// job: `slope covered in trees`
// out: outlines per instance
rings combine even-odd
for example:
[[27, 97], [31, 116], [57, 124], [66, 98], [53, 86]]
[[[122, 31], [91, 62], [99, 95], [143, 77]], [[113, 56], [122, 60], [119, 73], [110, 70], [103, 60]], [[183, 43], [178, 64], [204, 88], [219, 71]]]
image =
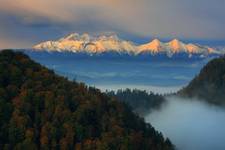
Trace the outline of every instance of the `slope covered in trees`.
[[166, 101], [164, 97], [161, 95], [156, 94], [152, 93], [153, 92], [148, 93], [145, 91], [140, 90], [136, 89], [132, 90], [131, 89], [127, 89], [123, 90], [121, 89], [116, 92], [112, 91], [105, 92], [108, 94], [108, 95], [116, 98], [121, 101], [126, 103], [131, 106], [133, 110], [139, 114], [145, 115], [143, 114], [148, 113], [153, 109], [156, 109], [160, 107], [162, 103], [163, 103]]
[[0, 149], [64, 149], [84, 149], [115, 150], [119, 149], [124, 150], [130, 149], [139, 150], [143, 149], [164, 150], [174, 149], [171, 143], [168, 139], [164, 139], [162, 135], [156, 131], [150, 124], [146, 124], [143, 119], [134, 114], [128, 106], [102, 93], [98, 90], [94, 88], [88, 87], [81, 83], [72, 82], [63, 77], [58, 76], [52, 71], [29, 59], [29, 57], [19, 52], [15, 52], [8, 50], [0, 52]]
[[192, 80], [188, 86], [181, 90], [178, 94], [179, 95], [187, 97], [195, 97], [208, 101], [208, 102], [216, 104], [225, 106], [225, 56], [222, 57], [218, 58], [217, 58], [211, 61], [201, 70], [199, 75]]

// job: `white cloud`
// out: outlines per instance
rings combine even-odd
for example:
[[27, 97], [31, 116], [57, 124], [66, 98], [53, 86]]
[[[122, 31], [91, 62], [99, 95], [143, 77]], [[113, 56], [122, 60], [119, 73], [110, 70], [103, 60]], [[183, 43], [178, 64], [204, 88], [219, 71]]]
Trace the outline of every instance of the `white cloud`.
[[[82, 29], [90, 31], [91, 29], [96, 30], [96, 24], [103, 30], [110, 30], [117, 29], [123, 32], [134, 34], [145, 37], [155, 36], [161, 38], [171, 38], [175, 37], [179, 38], [204, 39], [213, 39], [211, 40], [225, 39], [225, 33], [223, 29], [225, 22], [225, 15], [224, 11], [225, 7], [225, 0], [217, 0], [217, 2], [206, 0], [169, 0], [121, 0], [63, 0], [6, 0], [0, 0], [0, 12], [6, 12], [11, 15], [19, 16], [21, 20], [25, 24], [32, 23], [41, 18], [44, 18], [55, 23], [69, 24], [74, 31], [80, 30], [81, 26], [77, 26], [78, 23], [83, 25]], [[8, 32], [10, 32], [10, 28], [8, 28]]]

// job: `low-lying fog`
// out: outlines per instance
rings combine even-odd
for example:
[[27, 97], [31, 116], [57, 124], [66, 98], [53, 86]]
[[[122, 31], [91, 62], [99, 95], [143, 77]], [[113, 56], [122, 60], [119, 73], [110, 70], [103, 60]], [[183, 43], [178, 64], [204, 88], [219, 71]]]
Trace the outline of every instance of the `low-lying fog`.
[[146, 121], [151, 123], [156, 129], [162, 132], [164, 136], [169, 137], [172, 142], [176, 145], [177, 149], [184, 150], [225, 150], [225, 109], [214, 106], [212, 106], [201, 101], [189, 100], [185, 100], [175, 97], [167, 97], [168, 103], [162, 106], [160, 110], [156, 110], [145, 116]]

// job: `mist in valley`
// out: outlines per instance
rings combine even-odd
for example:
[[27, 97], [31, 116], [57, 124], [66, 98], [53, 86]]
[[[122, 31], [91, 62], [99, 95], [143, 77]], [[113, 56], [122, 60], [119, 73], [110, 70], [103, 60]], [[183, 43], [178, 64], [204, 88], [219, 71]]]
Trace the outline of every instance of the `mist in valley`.
[[172, 143], [176, 145], [177, 149], [184, 150], [213, 150], [211, 149], [220, 150], [224, 150], [225, 148], [225, 109], [215, 106], [210, 105], [202, 101], [191, 99], [193, 100], [187, 99], [189, 100], [176, 97], [167, 97], [167, 102], [158, 110], [152, 112], [145, 116], [145, 120], [153, 125], [157, 130], [162, 132], [164, 136], [169, 137]]
[[[84, 82], [88, 85], [95, 86], [103, 91], [110, 90], [126, 89], [126, 88], [152, 91], [159, 94], [172, 93], [176, 92], [186, 85], [198, 74], [201, 69], [211, 58], [206, 58], [188, 57], [180, 56], [169, 58], [165, 56], [141, 56], [137, 57], [123, 56], [117, 57], [105, 55], [94, 56], [73, 54], [69, 53], [44, 53], [26, 52], [31, 58], [53, 70], [58, 74], [65, 76], [72, 80], [75, 80], [79, 82]], [[164, 136], [168, 137], [177, 148], [183, 150], [225, 150], [225, 109], [210, 105], [198, 100], [185, 100], [175, 97], [167, 97], [167, 103], [163, 103], [160, 109], [151, 111], [145, 117], [146, 121], [151, 123], [158, 131], [162, 132]]]

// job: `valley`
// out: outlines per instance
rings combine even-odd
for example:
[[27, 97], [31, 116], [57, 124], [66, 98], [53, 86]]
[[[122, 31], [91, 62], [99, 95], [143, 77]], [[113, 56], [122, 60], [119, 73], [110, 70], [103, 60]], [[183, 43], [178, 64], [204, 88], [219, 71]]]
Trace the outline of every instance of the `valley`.
[[[193, 98], [165, 97], [165, 100], [156, 101], [157, 97], [153, 96], [151, 101], [150, 94], [149, 96], [143, 93], [143, 90], [148, 93], [151, 91], [162, 95], [167, 94], [176, 93], [189, 84], [195, 76], [196, 77], [204, 66], [213, 59], [220, 56], [209, 56], [205, 58], [202, 58], [197, 55], [195, 56], [189, 57], [185, 54], [176, 54], [169, 58], [167, 55], [150, 55], [134, 56], [109, 53], [110, 54], [93, 55], [68, 53], [30, 52], [26, 52], [32, 58], [46, 66], [67, 77], [71, 80], [88, 83], [88, 85], [94, 86], [104, 91], [114, 90], [115, 92], [119, 92], [118, 95], [113, 95], [132, 106], [133, 110], [143, 117], [157, 129], [160, 131], [174, 143], [178, 149], [185, 150], [210, 150], [214, 148], [218, 150], [223, 150], [225, 146], [223, 143], [224, 135], [220, 134], [225, 132], [224, 128], [225, 122], [223, 118], [225, 115], [225, 111], [223, 107], [212, 105], [208, 103], [204, 99]], [[131, 89], [140, 89], [133, 93], [125, 90], [128, 88]], [[210, 142], [212, 136], [216, 140]], [[209, 133], [213, 128], [217, 129]], [[124, 92], [118, 90], [123, 90]]]

